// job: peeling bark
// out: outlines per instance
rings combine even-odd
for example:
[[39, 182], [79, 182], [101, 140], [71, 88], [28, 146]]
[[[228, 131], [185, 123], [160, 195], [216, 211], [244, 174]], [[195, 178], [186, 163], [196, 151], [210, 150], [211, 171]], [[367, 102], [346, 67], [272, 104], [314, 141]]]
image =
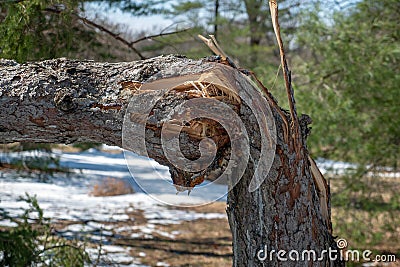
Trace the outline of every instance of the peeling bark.
[[[187, 100], [209, 98], [224, 102], [238, 115], [245, 126], [250, 139], [250, 158], [243, 176], [228, 194], [228, 216], [233, 236], [233, 266], [342, 266], [341, 261], [330, 261], [327, 257], [320, 261], [280, 261], [276, 255], [279, 250], [291, 251], [314, 250], [318, 253], [325, 250], [337, 248], [331, 233], [331, 222], [323, 211], [318, 186], [314, 180], [308, 154], [305, 140], [309, 132], [307, 125], [311, 122], [306, 115], [299, 119], [301, 143], [287, 137], [285, 120], [291, 124], [290, 114], [276, 106], [271, 106], [272, 114], [263, 114], [267, 119], [275, 121], [277, 136], [270, 139], [276, 143], [271, 171], [258, 177], [264, 182], [253, 192], [248, 191], [256, 166], [267, 160], [260, 157], [263, 134], [270, 130], [259, 124], [255, 114], [247, 102], [241, 100], [247, 93], [257, 89], [237, 70], [221, 64], [204, 60], [197, 61], [175, 56], [165, 56], [137, 62], [115, 63], [104, 63], [59, 59], [22, 64], [0, 59], [0, 143], [25, 142], [71, 143], [78, 142], [96, 142], [123, 147], [122, 134], [124, 117], [131, 100], [146, 102], [157, 93], [163, 93], [163, 98], [156, 103], [147, 103], [153, 108], [144, 122], [140, 114], [129, 114], [129, 121], [133, 124], [145, 124], [145, 145], [148, 156], [169, 167], [173, 179], [179, 190], [189, 189], [207, 179], [214, 179], [223, 173], [231, 157], [231, 139], [221, 124], [202, 118], [183, 123], [168, 120], [170, 112]], [[202, 138], [209, 137], [216, 145], [216, 157], [204, 171], [192, 172], [183, 171], [169, 162], [162, 148], [161, 133], [164, 124], [168, 135], [180, 130], [180, 150], [187, 159], [194, 160], [201, 156], [199, 150]], [[275, 252], [274, 256], [263, 261], [258, 258], [261, 249]], [[140, 155], [141, 149], [132, 150]], [[134, 136], [130, 145], [135, 146]], [[257, 103], [256, 99], [250, 99], [252, 103]]]

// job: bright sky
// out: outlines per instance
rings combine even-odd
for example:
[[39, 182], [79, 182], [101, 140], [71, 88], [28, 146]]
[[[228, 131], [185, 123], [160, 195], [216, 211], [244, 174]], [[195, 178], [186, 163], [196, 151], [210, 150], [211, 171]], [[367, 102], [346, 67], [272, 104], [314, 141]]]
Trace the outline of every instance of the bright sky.
[[[160, 15], [146, 16], [134, 16], [129, 13], [123, 12], [118, 9], [111, 9], [108, 4], [95, 2], [85, 3], [85, 15], [90, 19], [97, 17], [99, 17], [111, 22], [111, 24], [123, 24], [127, 29], [133, 33], [140, 32], [146, 32], [146, 34], [153, 34], [158, 33], [170, 26], [172, 31], [176, 29], [176, 25], [171, 19], [167, 19]], [[344, 1], [338, 5], [339, 4], [334, 4], [334, 0], [327, 0], [325, 6], [321, 6], [325, 13], [329, 13], [342, 7], [347, 5], [351, 5], [360, 1], [358, 0], [350, 0]], [[323, 16], [323, 13], [320, 14]]]
[[121, 11], [116, 9], [110, 9], [107, 5], [95, 3], [85, 3], [85, 15], [89, 18], [99, 17], [105, 19], [113, 24], [123, 24], [130, 30], [134, 33], [135, 32], [145, 31], [147, 33], [157, 33], [169, 26], [173, 24], [173, 21], [166, 19], [159, 15], [149, 16], [142, 16], [138, 17]]

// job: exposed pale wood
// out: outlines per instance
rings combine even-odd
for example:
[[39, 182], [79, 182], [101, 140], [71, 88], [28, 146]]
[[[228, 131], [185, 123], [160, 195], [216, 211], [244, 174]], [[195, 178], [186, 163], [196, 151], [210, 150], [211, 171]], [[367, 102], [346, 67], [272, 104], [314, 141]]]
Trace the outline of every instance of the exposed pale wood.
[[308, 158], [310, 163], [310, 168], [318, 193], [320, 204], [321, 212], [325, 222], [331, 231], [332, 231], [332, 224], [331, 226], [329, 207], [328, 209], [329, 204], [328, 185], [326, 181], [321, 172], [317, 166], [316, 162], [309, 156]]
[[288, 66], [284, 49], [283, 42], [281, 37], [279, 21], [278, 14], [278, 5], [277, 0], [269, 0], [269, 6], [271, 15], [272, 23], [278, 44], [279, 48], [282, 69], [283, 73], [290, 111], [291, 117], [291, 126], [288, 130], [288, 133], [290, 129], [293, 145], [293, 149], [296, 150], [298, 157], [301, 157], [301, 148], [303, 144], [301, 142], [299, 124], [295, 101], [293, 88], [291, 82], [291, 72]]

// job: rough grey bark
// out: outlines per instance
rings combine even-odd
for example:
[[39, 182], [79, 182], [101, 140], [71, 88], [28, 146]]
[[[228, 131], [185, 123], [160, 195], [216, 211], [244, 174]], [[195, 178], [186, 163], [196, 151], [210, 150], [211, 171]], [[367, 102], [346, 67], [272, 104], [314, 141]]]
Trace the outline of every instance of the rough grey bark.
[[[339, 253], [332, 253], [338, 260], [330, 260], [327, 253], [323, 259], [319, 259], [323, 250], [339, 252], [330, 231], [331, 227], [330, 220], [327, 224], [322, 215], [316, 186], [312, 178], [309, 163], [306, 159], [307, 149], [303, 146], [304, 157], [296, 161], [296, 153], [284, 140], [281, 116], [274, 111], [278, 136], [275, 156], [273, 165], [264, 182], [259, 189], [254, 192], [247, 191], [251, 176], [257, 161], [249, 164], [245, 174], [238, 184], [228, 194], [228, 203], [227, 212], [230, 225], [233, 235], [233, 247], [234, 253], [233, 266], [345, 266], [339, 259]], [[303, 139], [307, 136], [309, 130], [306, 125], [310, 123], [309, 117], [303, 115], [300, 120]], [[307, 251], [315, 250], [317, 260], [308, 260]], [[251, 152], [255, 159], [258, 152], [258, 148], [253, 148]], [[295, 252], [299, 253], [299, 261], [290, 259], [298, 257]], [[280, 254], [280, 260], [277, 253], [281, 250], [286, 254]], [[303, 250], [306, 253], [303, 260], [302, 256]]]
[[[60, 143], [87, 142], [96, 142], [122, 146], [122, 126], [124, 115], [131, 97], [138, 94], [144, 99], [152, 94], [152, 90], [138, 90], [137, 85], [159, 80], [160, 90], [167, 85], [163, 81], [169, 78], [195, 75], [220, 69], [227, 75], [227, 83], [239, 89], [257, 90], [235, 69], [205, 60], [194, 61], [182, 57], [166, 56], [135, 62], [113, 64], [59, 59], [20, 65], [12, 61], [0, 60], [0, 144], [20, 141]], [[278, 107], [271, 107], [277, 130], [277, 143], [273, 165], [262, 185], [255, 192], [249, 192], [248, 188], [256, 165], [260, 160], [260, 143], [256, 141], [252, 143], [250, 150], [252, 160], [248, 163], [245, 174], [236, 186], [229, 192], [227, 213], [233, 237], [233, 266], [342, 266], [339, 261], [331, 261], [326, 257], [320, 261], [280, 261], [276, 253], [280, 250], [291, 251], [314, 250], [319, 254], [322, 250], [335, 249], [335, 244], [330, 231], [330, 221], [325, 221], [321, 213], [317, 189], [311, 174], [305, 140], [308, 133], [309, 118], [305, 116], [300, 119], [302, 142], [301, 149], [294, 149], [292, 139], [288, 139], [283, 128], [282, 113], [290, 122], [290, 116]], [[169, 111], [186, 99], [203, 96], [176, 89], [154, 106], [152, 118], [156, 121], [146, 124], [146, 146], [150, 156], [159, 162], [170, 166], [174, 183], [186, 187], [190, 187], [202, 181], [191, 181], [192, 174], [183, 172], [171, 166], [160, 148], [160, 129]], [[216, 141], [218, 150], [216, 159], [203, 176], [209, 178], [221, 172], [223, 159], [229, 156], [229, 140], [219, 125], [206, 122], [213, 129], [211, 138]], [[258, 140], [260, 132], [256, 125], [256, 120], [246, 104], [233, 101], [225, 95], [221, 95], [228, 103], [234, 107], [245, 124], [251, 140]], [[196, 129], [188, 129], [183, 135], [181, 147], [185, 156], [195, 159], [198, 155], [199, 134]], [[268, 249], [265, 261], [259, 259], [261, 249]], [[275, 251], [275, 256], [269, 257], [270, 251]]]
[[130, 98], [136, 91], [132, 86], [124, 86], [127, 81], [145, 82], [182, 75], [201, 72], [212, 67], [211, 63], [203, 63], [182, 58], [170, 56], [155, 58], [144, 61], [120, 63], [101, 63], [90, 61], [82, 61], [59, 59], [23, 64], [5, 60], [0, 61], [0, 143], [6, 143], [22, 141], [31, 142], [69, 143], [80, 142], [96, 142], [121, 146], [122, 126], [123, 118]]

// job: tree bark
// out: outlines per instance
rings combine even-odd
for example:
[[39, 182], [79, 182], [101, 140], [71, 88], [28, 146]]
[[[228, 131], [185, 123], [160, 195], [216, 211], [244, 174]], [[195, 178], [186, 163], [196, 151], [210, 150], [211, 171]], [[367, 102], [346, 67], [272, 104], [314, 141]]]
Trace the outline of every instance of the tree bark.
[[[298, 160], [296, 154], [285, 141], [281, 118], [275, 111], [274, 116], [277, 122], [277, 139], [276, 152], [273, 164], [263, 184], [254, 192], [248, 192], [251, 174], [257, 162], [249, 164], [245, 174], [239, 182], [228, 194], [228, 202], [227, 213], [233, 236], [233, 247], [234, 253], [233, 266], [345, 266], [339, 257], [340, 253], [331, 234], [330, 212], [328, 221], [324, 220], [323, 205], [318, 205], [321, 201], [315, 181], [312, 177], [310, 163], [307, 159], [307, 147], [302, 148], [303, 157]], [[308, 128], [309, 118], [303, 115], [300, 119], [303, 139], [308, 135]], [[316, 258], [308, 257], [308, 253], [315, 251]], [[327, 254], [331, 249], [333, 257], [329, 258]], [[252, 152], [257, 155], [257, 149]]]
[[202, 72], [213, 66], [209, 63], [202, 64], [180, 57], [157, 57], [146, 61], [119, 63], [105, 63], [59, 59], [21, 64], [7, 60], [0, 60], [0, 139], [1, 143], [20, 142], [43, 142], [56, 143], [97, 142], [112, 145], [122, 146], [122, 128], [123, 118], [130, 99], [137, 91], [134, 84], [129, 83], [135, 80], [138, 84], [164, 78], [168, 78]]
[[[233, 139], [220, 124], [202, 117], [183, 123], [174, 122], [169, 114], [187, 100], [209, 98], [223, 102], [236, 112], [245, 126], [250, 141], [249, 146], [250, 159], [246, 164], [244, 175], [229, 188], [227, 213], [233, 237], [233, 266], [342, 266], [342, 262], [328, 259], [327, 255], [321, 260], [301, 260], [302, 252], [314, 249], [319, 257], [323, 250], [337, 249], [331, 233], [330, 214], [324, 214], [321, 202], [321, 186], [316, 183], [305, 141], [309, 131], [307, 124], [311, 122], [307, 116], [301, 116], [300, 121], [302, 142], [300, 149], [295, 149], [292, 138], [288, 138], [282, 116], [290, 123], [290, 115], [276, 106], [270, 105], [271, 114], [263, 114], [267, 120], [274, 120], [277, 136], [272, 138], [274, 143], [271, 171], [259, 174], [258, 180], [263, 182], [255, 191], [249, 190], [257, 166], [263, 163], [261, 139], [269, 129], [264, 129], [262, 125], [254, 125], [259, 121], [249, 105], [254, 105], [261, 111], [258, 100], [250, 95], [257, 90], [241, 72], [228, 66], [207, 60], [193, 60], [175, 56], [165, 56], [142, 61], [121, 63], [102, 63], [62, 59], [20, 64], [7, 60], [0, 60], [0, 143], [21, 142], [42, 142], [57, 143], [96, 142], [123, 147], [124, 117], [132, 104], [140, 107], [149, 106], [151, 110], [143, 123], [133, 113], [128, 116], [128, 123], [144, 125], [146, 154], [136, 146], [134, 135], [127, 137], [131, 144], [125, 147], [139, 154], [144, 154], [169, 167], [174, 182], [178, 190], [189, 189], [207, 179], [214, 179], [226, 170], [226, 162], [233, 158]], [[202, 156], [201, 149], [201, 140], [206, 137], [212, 139], [216, 147], [216, 154], [210, 165], [200, 171], [182, 170], [171, 163], [162, 147], [162, 126], [171, 132], [179, 130], [180, 150], [185, 157], [193, 161]], [[290, 260], [290, 250], [297, 250], [300, 260]], [[156, 93], [163, 96], [159, 101], [150, 102]], [[285, 255], [279, 254], [279, 250], [287, 251]], [[215, 114], [222, 117], [231, 115]]]

